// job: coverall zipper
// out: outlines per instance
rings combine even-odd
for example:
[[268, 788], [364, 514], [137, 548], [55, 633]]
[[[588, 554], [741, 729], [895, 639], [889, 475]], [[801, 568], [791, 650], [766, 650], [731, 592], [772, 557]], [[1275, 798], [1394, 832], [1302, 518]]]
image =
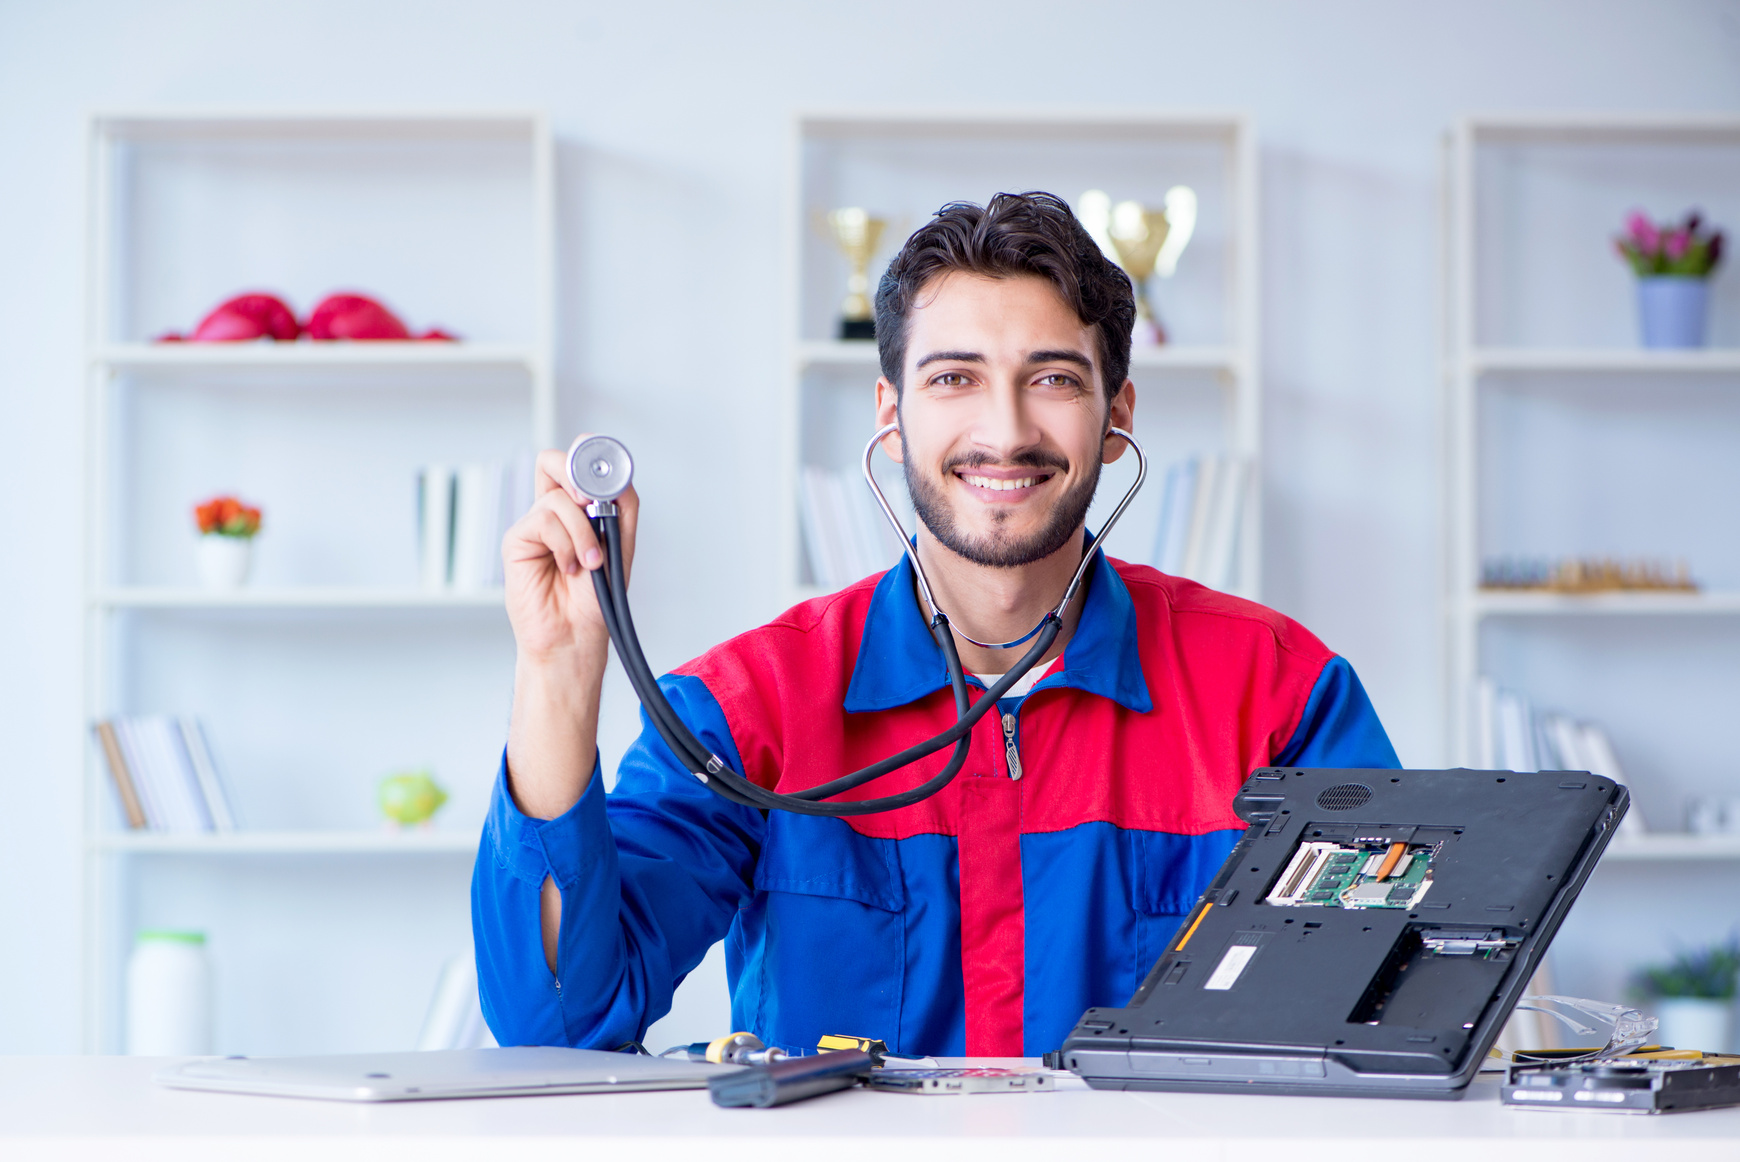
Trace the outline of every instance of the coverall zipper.
[[1023, 773], [1016, 739], [1017, 721], [1015, 713], [1003, 713], [1002, 718], [1002, 728], [1004, 737], [1009, 778], [1013, 780], [1021, 780]]

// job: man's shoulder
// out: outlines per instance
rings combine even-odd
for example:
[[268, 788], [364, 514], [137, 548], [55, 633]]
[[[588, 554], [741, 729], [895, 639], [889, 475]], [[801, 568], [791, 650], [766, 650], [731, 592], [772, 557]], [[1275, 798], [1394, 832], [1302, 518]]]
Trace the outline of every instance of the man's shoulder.
[[1146, 622], [1154, 632], [1181, 634], [1193, 639], [1207, 639], [1249, 645], [1272, 643], [1275, 649], [1304, 663], [1322, 665], [1334, 655], [1320, 640], [1300, 623], [1273, 609], [1256, 602], [1210, 588], [1187, 578], [1162, 573], [1149, 566], [1115, 560], [1111, 561], [1129, 593], [1140, 622]]
[[794, 670], [819, 676], [838, 671], [843, 662], [848, 676], [876, 586], [884, 574], [880, 573], [860, 580], [841, 590], [800, 602], [766, 623], [732, 637], [674, 670], [678, 674], [700, 677], [711, 686], [716, 681], [753, 674], [773, 675], [782, 672], [798, 677]]

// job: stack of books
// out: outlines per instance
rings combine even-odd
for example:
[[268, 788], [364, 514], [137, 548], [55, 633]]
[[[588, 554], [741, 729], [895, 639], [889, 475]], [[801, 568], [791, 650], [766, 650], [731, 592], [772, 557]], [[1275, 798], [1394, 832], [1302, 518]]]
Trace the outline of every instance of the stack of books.
[[506, 461], [455, 466], [438, 464], [420, 470], [417, 484], [420, 575], [421, 587], [431, 591], [478, 592], [504, 584], [500, 545], [507, 529], [531, 508], [534, 500], [534, 461], [529, 455]]
[[[1550, 770], [1584, 771], [1629, 786], [1608, 735], [1598, 723], [1576, 720], [1564, 714], [1538, 711], [1526, 696], [1502, 688], [1484, 676], [1477, 681], [1475, 695], [1475, 762], [1480, 769], [1525, 772]], [[1618, 833], [1621, 838], [1644, 835], [1645, 827], [1636, 800], [1636, 787], [1632, 787], [1634, 801]]]
[[810, 465], [803, 470], [800, 489], [800, 516], [809, 571], [816, 585], [833, 591], [891, 566], [904, 550], [861, 477], [856, 472], [839, 472]]
[[1226, 590], [1235, 587], [1238, 544], [1252, 478], [1252, 460], [1238, 455], [1197, 456], [1169, 467], [1165, 478], [1159, 526], [1151, 563], [1163, 573], [1189, 578], [1213, 589]]
[[117, 717], [96, 724], [95, 730], [115, 785], [128, 828], [170, 832], [234, 831], [238, 822], [229, 794], [212, 758], [203, 727], [196, 719], [188, 716], [144, 715]]

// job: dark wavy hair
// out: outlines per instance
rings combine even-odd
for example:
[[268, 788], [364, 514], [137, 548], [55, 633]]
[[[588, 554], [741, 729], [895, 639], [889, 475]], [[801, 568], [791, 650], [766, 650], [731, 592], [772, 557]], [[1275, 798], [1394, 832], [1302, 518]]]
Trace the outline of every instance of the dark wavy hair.
[[911, 235], [882, 276], [875, 299], [875, 326], [882, 374], [901, 390], [909, 315], [918, 293], [934, 277], [957, 270], [995, 278], [1029, 275], [1046, 279], [1098, 337], [1098, 360], [1108, 401], [1120, 389], [1127, 375], [1136, 308], [1132, 286], [1126, 274], [1105, 255], [1063, 200], [1045, 191], [997, 194], [984, 206], [956, 201], [941, 208], [930, 222]]

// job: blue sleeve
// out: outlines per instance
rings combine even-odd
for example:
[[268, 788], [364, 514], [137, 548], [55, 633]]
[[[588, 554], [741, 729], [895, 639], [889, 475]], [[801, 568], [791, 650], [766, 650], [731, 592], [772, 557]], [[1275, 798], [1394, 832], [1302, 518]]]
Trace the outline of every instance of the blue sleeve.
[[[489, 1027], [501, 1045], [545, 1044], [608, 1049], [643, 1037], [648, 1026], [668, 1012], [675, 987], [726, 933], [739, 906], [748, 899], [766, 824], [758, 811], [723, 800], [680, 765], [643, 715], [643, 732], [622, 759], [617, 788], [606, 796], [597, 767], [582, 800], [556, 820], [534, 820], [520, 813], [506, 789], [505, 759], [496, 781], [472, 881], [472, 917], [481, 1002]], [[698, 678], [666, 677], [660, 684], [677, 712], [706, 745], [740, 771], [742, 765], [722, 710]], [[553, 878], [563, 898], [555, 975], [548, 968], [540, 935], [540, 891], [545, 878]]]
[[1369, 699], [1352, 667], [1339, 655], [1326, 664], [1314, 686], [1294, 735], [1275, 760], [1275, 765], [1297, 767], [1398, 769], [1400, 762]]

